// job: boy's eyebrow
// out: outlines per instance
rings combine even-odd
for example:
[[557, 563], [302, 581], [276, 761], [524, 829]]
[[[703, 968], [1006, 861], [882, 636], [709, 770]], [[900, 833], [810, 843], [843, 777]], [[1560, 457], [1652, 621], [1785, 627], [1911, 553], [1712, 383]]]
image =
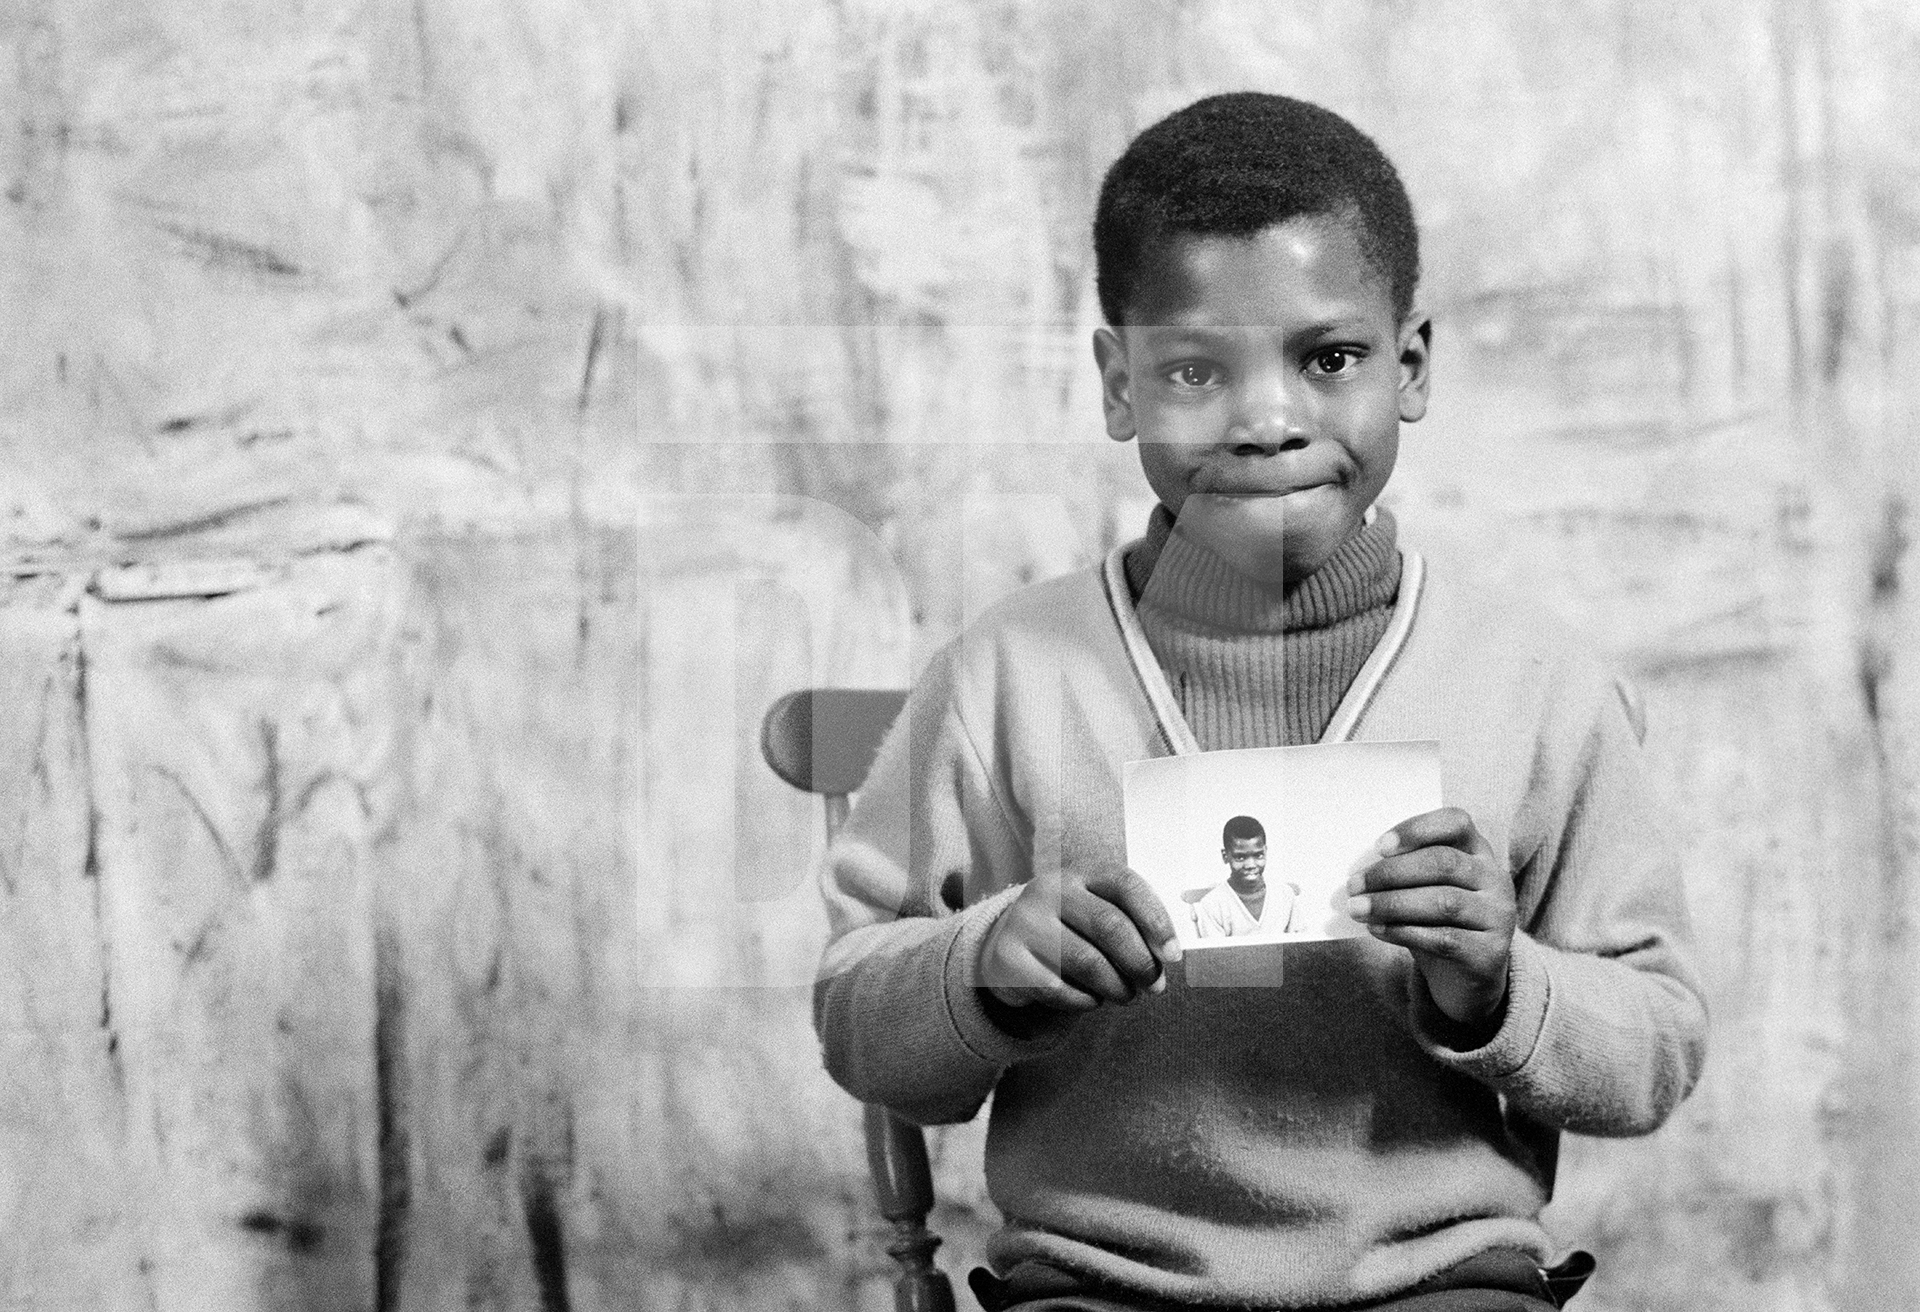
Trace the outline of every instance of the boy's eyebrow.
[[[1235, 342], [1249, 332], [1272, 331], [1274, 325], [1186, 325], [1171, 323], [1167, 324], [1143, 324], [1135, 326], [1158, 341], [1187, 340], [1210, 344], [1225, 344]], [[1359, 335], [1366, 330], [1367, 325], [1364, 319], [1334, 317], [1304, 326], [1289, 333], [1290, 340], [1306, 340], [1339, 335]]]

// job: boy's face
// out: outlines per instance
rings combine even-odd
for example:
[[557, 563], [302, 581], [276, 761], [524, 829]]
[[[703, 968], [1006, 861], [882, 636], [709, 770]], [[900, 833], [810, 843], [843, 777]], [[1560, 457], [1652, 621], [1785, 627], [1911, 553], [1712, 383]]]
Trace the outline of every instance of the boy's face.
[[1237, 892], [1253, 892], [1263, 885], [1266, 860], [1266, 845], [1263, 837], [1234, 838], [1221, 854], [1229, 867], [1229, 882]]
[[1116, 441], [1139, 437], [1142, 467], [1159, 500], [1178, 517], [1191, 496], [1203, 496], [1184, 525], [1264, 582], [1294, 584], [1317, 570], [1358, 527], [1394, 469], [1400, 422], [1422, 418], [1427, 399], [1430, 321], [1417, 312], [1397, 321], [1387, 283], [1366, 260], [1350, 224], [1331, 217], [1309, 215], [1271, 226], [1247, 238], [1175, 234], [1145, 272], [1123, 328], [1095, 333], [1108, 432]]

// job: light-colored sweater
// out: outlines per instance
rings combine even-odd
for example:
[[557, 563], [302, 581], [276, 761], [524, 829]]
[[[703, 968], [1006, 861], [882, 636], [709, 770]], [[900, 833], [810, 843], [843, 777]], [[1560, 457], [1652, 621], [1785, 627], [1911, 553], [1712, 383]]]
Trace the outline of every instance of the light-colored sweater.
[[925, 1124], [968, 1119], [994, 1094], [987, 1153], [988, 1190], [1007, 1221], [989, 1250], [1000, 1271], [1030, 1259], [1163, 1300], [1276, 1307], [1336, 1304], [1395, 1294], [1463, 1258], [1500, 1246], [1549, 1255], [1537, 1217], [1550, 1192], [1558, 1129], [1626, 1135], [1655, 1129], [1692, 1086], [1702, 1059], [1706, 1017], [1689, 964], [1679, 876], [1638, 763], [1639, 748], [1611, 679], [1543, 617], [1472, 595], [1410, 562], [1395, 624], [1332, 723], [1336, 737], [1439, 740], [1447, 802], [1464, 807], [1515, 879], [1520, 913], [1506, 1019], [1484, 1048], [1455, 1052], [1406, 952], [1371, 940], [1248, 949], [1172, 967], [1167, 993], [1010, 1034], [984, 1010], [974, 971], [987, 928], [1028, 878], [1059, 868], [1124, 863], [1120, 763], [1197, 747], [1140, 629], [1117, 556], [1106, 567], [1030, 588], [994, 609], [928, 665], [824, 870], [832, 933], [814, 1003], [828, 1069], [847, 1090]]
[[1265, 931], [1276, 933], [1287, 931], [1296, 897], [1293, 887], [1271, 880], [1265, 885], [1258, 917], [1254, 914], [1240, 894], [1227, 882], [1217, 885], [1192, 906], [1192, 914], [1196, 931], [1202, 937], [1228, 937], [1255, 934]]

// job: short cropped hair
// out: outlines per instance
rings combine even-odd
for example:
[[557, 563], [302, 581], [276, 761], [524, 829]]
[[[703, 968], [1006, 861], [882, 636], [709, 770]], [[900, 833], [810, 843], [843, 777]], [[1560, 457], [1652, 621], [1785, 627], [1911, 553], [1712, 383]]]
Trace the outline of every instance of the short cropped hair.
[[1222, 841], [1223, 849], [1230, 850], [1235, 839], [1248, 840], [1258, 838], [1264, 843], [1266, 837], [1264, 828], [1258, 820], [1250, 816], [1240, 815], [1232, 818], [1223, 826]]
[[1409, 313], [1419, 278], [1418, 235], [1409, 198], [1391, 163], [1371, 139], [1336, 113], [1303, 101], [1268, 93], [1240, 92], [1207, 97], [1163, 118], [1139, 134], [1106, 173], [1093, 221], [1098, 293], [1103, 315], [1112, 327], [1121, 325], [1137, 290], [1140, 270], [1175, 234], [1248, 237], [1269, 226], [1302, 216], [1322, 216], [1352, 223], [1364, 256], [1387, 285], [1397, 320]]

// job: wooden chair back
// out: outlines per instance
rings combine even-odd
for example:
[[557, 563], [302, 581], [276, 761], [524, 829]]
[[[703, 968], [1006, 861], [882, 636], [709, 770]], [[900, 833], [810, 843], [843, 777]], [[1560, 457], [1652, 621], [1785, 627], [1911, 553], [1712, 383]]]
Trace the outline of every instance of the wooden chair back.
[[[762, 725], [762, 754], [775, 774], [792, 786], [824, 797], [827, 835], [830, 840], [846, 818], [850, 797], [865, 779], [887, 731], [902, 710], [907, 694], [900, 690], [842, 689], [805, 689], [782, 696], [769, 708]], [[864, 1106], [864, 1130], [869, 1169], [883, 1216], [894, 1228], [887, 1250], [901, 1268], [895, 1284], [896, 1312], [955, 1312], [954, 1296], [949, 1280], [932, 1262], [940, 1241], [925, 1225], [934, 1200], [930, 1166], [922, 1130], [878, 1105]]]

